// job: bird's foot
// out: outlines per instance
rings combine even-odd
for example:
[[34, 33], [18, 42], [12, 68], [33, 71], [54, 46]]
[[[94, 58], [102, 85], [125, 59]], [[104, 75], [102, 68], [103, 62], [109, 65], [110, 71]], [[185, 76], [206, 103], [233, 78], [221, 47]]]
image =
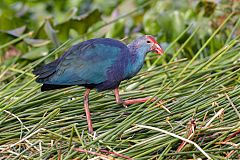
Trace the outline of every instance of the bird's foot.
[[126, 103], [124, 103], [126, 102], [121, 99], [118, 99], [116, 102], [117, 104], [122, 105], [126, 108], [128, 107]]
[[[123, 106], [127, 108], [127, 106], [132, 104], [139, 103], [143, 103], [147, 101], [154, 102], [158, 100], [158, 98], [156, 97], [145, 97], [147, 98], [142, 98], [127, 100], [120, 100], [118, 104], [122, 104]], [[157, 106], [162, 108], [168, 112], [169, 113], [171, 113], [164, 105], [165, 102], [163, 100], [159, 100], [156, 105]]]
[[157, 98], [149, 97], [145, 97], [147, 98], [141, 98], [126, 100], [122, 102], [126, 105], [128, 105], [138, 103], [143, 103], [147, 101], [153, 102], [157, 100]]
[[125, 108], [128, 108], [127, 103], [126, 105], [124, 101], [122, 104]]

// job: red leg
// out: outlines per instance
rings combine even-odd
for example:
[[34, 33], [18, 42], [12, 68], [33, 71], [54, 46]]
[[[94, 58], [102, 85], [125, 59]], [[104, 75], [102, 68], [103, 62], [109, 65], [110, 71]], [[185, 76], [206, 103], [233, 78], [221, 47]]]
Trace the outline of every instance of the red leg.
[[88, 100], [89, 102], [89, 97], [90, 89], [87, 88], [84, 95], [84, 107], [86, 115], [87, 122], [88, 126], [88, 129], [89, 133], [93, 133], [92, 123], [90, 114]]
[[119, 93], [119, 89], [117, 88], [115, 88], [114, 91], [116, 102], [118, 104], [122, 104], [126, 107], [128, 105], [138, 103], [142, 103], [148, 101], [150, 98], [151, 103], [152, 102], [156, 100], [156, 98], [149, 97], [143, 98], [134, 99], [130, 100], [126, 100], [124, 101], [120, 98]]

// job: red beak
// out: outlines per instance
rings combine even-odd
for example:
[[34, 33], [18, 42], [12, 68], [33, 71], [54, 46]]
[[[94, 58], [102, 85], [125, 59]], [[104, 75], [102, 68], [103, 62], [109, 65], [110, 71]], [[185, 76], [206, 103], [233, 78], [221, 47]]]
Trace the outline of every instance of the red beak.
[[156, 52], [156, 53], [161, 55], [162, 54], [164, 53], [163, 49], [161, 47], [158, 43], [154, 43], [154, 44], [151, 49], [152, 51]]

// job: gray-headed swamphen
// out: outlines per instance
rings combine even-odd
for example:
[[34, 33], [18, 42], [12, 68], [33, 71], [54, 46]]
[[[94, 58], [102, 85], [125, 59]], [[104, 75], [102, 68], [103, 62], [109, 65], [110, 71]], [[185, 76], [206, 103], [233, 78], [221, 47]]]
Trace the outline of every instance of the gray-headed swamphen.
[[97, 38], [88, 40], [75, 45], [68, 50], [59, 58], [52, 62], [34, 70], [33, 73], [38, 76], [36, 81], [43, 84], [40, 91], [44, 91], [63, 88], [75, 85], [84, 86], [86, 87], [86, 91], [84, 95], [84, 107], [85, 109], [89, 132], [92, 133], [93, 131], [88, 102], [90, 90], [94, 88], [98, 91], [101, 91], [114, 89], [114, 92], [117, 104], [121, 104], [126, 105], [143, 102], [147, 101], [150, 97], [123, 101], [120, 97], [118, 87], [121, 81], [131, 78], [137, 74], [143, 66], [146, 53], [152, 51], [158, 54], [163, 54], [163, 50], [154, 38], [150, 35], [146, 35], [136, 39], [131, 43], [127, 45], [117, 40], [106, 38]]

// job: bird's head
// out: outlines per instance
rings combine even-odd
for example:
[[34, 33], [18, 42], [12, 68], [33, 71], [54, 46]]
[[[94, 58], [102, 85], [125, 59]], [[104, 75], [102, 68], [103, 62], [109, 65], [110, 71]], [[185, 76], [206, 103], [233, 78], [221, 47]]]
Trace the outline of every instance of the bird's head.
[[160, 54], [160, 55], [164, 53], [163, 49], [161, 47], [157, 42], [153, 36], [149, 35], [145, 35], [145, 36], [140, 37], [136, 39], [136, 40], [132, 42], [133, 47], [138, 50], [142, 50], [142, 51], [147, 53], [148, 52], [152, 52], [150, 51], [157, 53], [155, 54]]

